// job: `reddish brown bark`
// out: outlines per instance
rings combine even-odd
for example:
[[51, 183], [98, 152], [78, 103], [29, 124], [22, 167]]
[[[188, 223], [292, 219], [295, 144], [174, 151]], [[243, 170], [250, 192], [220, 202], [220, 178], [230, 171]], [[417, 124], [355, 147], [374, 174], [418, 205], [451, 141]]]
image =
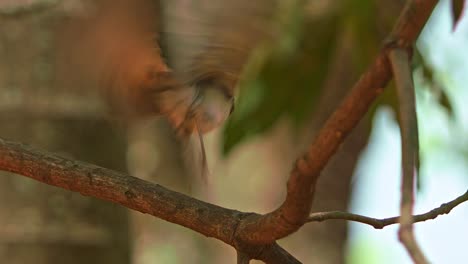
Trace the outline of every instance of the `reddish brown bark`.
[[239, 212], [203, 202], [154, 184], [120, 173], [92, 165], [66, 159], [27, 148], [15, 143], [0, 140], [0, 169], [20, 174], [48, 184], [120, 204], [129, 208], [158, 217], [194, 230], [209, 237], [214, 237], [247, 254], [250, 258], [263, 260], [268, 263], [299, 263], [294, 258], [278, 246], [275, 241], [293, 233], [306, 223], [309, 215], [316, 182], [322, 170], [348, 134], [354, 128], [376, 98], [387, 84], [392, 75], [387, 56], [388, 50], [394, 47], [407, 49], [411, 47], [438, 1], [432, 0], [417, 0], [408, 2], [387, 43], [373, 63], [356, 84], [345, 99], [326, 123], [305, 155], [297, 161], [288, 181], [287, 197], [279, 208], [265, 215]]

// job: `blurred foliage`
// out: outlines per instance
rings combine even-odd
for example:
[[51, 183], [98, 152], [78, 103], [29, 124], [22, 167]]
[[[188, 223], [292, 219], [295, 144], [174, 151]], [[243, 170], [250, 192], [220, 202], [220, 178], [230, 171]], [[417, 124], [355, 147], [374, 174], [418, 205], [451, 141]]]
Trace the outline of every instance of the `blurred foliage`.
[[[287, 6], [282, 8], [278, 20], [283, 33], [280, 39], [273, 45], [261, 48], [255, 53], [245, 71], [245, 78], [240, 85], [239, 99], [236, 105], [236, 109], [224, 128], [223, 154], [228, 155], [237, 145], [254, 136], [263, 133], [273, 126], [275, 122], [284, 117], [289, 118], [298, 129], [314, 111], [314, 106], [320, 95], [325, 79], [328, 75], [329, 64], [334, 55], [335, 46], [340, 39], [340, 34], [351, 34], [351, 62], [357, 72], [363, 72], [378, 52], [384, 38], [391, 29], [398, 16], [402, 3], [389, 3], [372, 0], [347, 0], [331, 12], [312, 17], [305, 13], [304, 2], [297, 0]], [[425, 63], [422, 55], [415, 49], [413, 60], [413, 69], [423, 68], [424, 78], [430, 85], [425, 85], [436, 95], [440, 104], [452, 114], [452, 107], [441, 83], [433, 78], [431, 67]], [[398, 113], [398, 103], [394, 83], [390, 85], [371, 107], [368, 118], [372, 118], [377, 108], [382, 105], [387, 105]], [[453, 13], [455, 21], [459, 20], [464, 1], [453, 0]]]
[[324, 81], [328, 74], [327, 70], [335, 49], [336, 42], [340, 35], [346, 31], [351, 32], [354, 51], [352, 55], [352, 63], [359, 71], [366, 67], [377, 51], [380, 41], [376, 23], [376, 5], [374, 0], [349, 0], [335, 11], [315, 17], [311, 17], [304, 13], [304, 1], [295, 1], [287, 7], [281, 10], [282, 15], [279, 20], [283, 34], [280, 40], [272, 46], [261, 48], [253, 57], [245, 72], [246, 79], [241, 84], [241, 89], [235, 111], [224, 128], [223, 154], [227, 155], [237, 145], [253, 136], [257, 135], [266, 131], [274, 125], [276, 121], [285, 116], [291, 120], [296, 128], [301, 126], [311, 114], [317, 99], [319, 98]]
[[283, 115], [290, 117], [296, 125], [300, 125], [305, 118], [310, 112], [320, 92], [332, 50], [338, 22], [336, 17], [327, 17], [316, 19], [308, 19], [304, 13], [303, 3], [298, 1], [286, 9], [280, 20], [282, 32], [286, 32], [275, 45], [263, 48], [254, 55], [246, 71], [246, 79], [242, 84], [238, 103], [232, 116], [225, 127], [223, 152], [226, 156], [236, 145], [252, 136], [266, 131]]
[[387, 259], [386, 263], [398, 263], [395, 258], [393, 251], [384, 250], [388, 245], [389, 242], [384, 242], [374, 239], [371, 237], [366, 237], [360, 239], [351, 245], [349, 252], [351, 253], [348, 256], [347, 263], [371, 264], [380, 263], [383, 258]]
[[294, 3], [282, 8], [282, 15], [279, 22], [284, 33], [275, 45], [268, 47], [254, 55], [253, 59], [246, 71], [247, 78], [242, 84], [238, 103], [232, 116], [227, 123], [224, 130], [224, 136], [223, 153], [226, 155], [240, 142], [252, 136], [266, 131], [280, 118], [285, 115], [291, 118], [296, 125], [300, 124], [311, 110], [318, 96], [325, 77], [330, 55], [332, 50], [337, 27], [337, 17], [328, 17], [316, 19], [307, 18], [304, 12], [304, 1], [294, 1]]
[[434, 96], [440, 106], [445, 109], [449, 116], [449, 117], [453, 117], [454, 113], [453, 107], [450, 101], [444, 86], [442, 82], [436, 78], [435, 79], [434, 71], [433, 67], [426, 62], [419, 50], [416, 50], [413, 59], [413, 71], [421, 71], [421, 75], [424, 85], [422, 85], [418, 88], [424, 89], [428, 89], [430, 93]]

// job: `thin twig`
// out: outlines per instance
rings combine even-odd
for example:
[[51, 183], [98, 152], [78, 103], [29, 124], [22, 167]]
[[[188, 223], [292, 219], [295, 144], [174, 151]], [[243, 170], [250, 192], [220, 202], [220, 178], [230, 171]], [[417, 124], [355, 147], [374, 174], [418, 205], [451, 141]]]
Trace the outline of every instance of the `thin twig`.
[[[328, 212], [321, 212], [313, 213], [308, 217], [308, 222], [320, 222], [330, 220], [345, 220], [357, 222], [369, 225], [377, 229], [382, 229], [388, 226], [399, 223], [400, 218], [399, 216], [387, 218], [379, 219], [351, 213], [339, 211], [332, 211]], [[452, 209], [465, 202], [468, 201], [468, 191], [464, 193], [464, 194], [449, 202], [441, 205], [437, 208], [431, 210], [431, 211], [413, 216], [413, 222], [416, 223], [436, 219], [438, 216], [450, 213]]]
[[417, 242], [414, 235], [413, 228], [413, 216], [416, 162], [418, 150], [416, 149], [417, 145], [417, 136], [418, 131], [415, 104], [415, 96], [412, 73], [408, 51], [401, 49], [392, 49], [389, 54], [389, 58], [391, 62], [396, 85], [399, 102], [400, 125], [402, 148], [402, 172], [400, 221], [399, 238], [402, 243], [405, 247], [408, 253], [416, 264], [424, 264], [428, 262]]
[[[314, 196], [315, 185], [321, 171], [346, 137], [364, 115], [391, 78], [391, 70], [387, 55], [390, 48], [387, 44], [377, 57], [323, 127], [306, 155], [298, 160], [288, 182], [286, 199], [278, 209], [265, 215], [243, 213], [209, 204], [127, 175], [25, 148], [17, 144], [0, 140], [0, 169], [21, 174], [45, 183], [98, 198], [118, 203], [129, 208], [143, 212], [189, 228], [208, 236], [216, 238], [237, 248], [246, 248], [255, 249], [249, 256], [272, 264], [300, 262], [275, 243], [276, 240], [289, 235], [297, 230], [307, 221]], [[413, 44], [438, 1], [434, 0], [416, 0], [408, 2], [390, 37], [400, 47], [405, 48]]]

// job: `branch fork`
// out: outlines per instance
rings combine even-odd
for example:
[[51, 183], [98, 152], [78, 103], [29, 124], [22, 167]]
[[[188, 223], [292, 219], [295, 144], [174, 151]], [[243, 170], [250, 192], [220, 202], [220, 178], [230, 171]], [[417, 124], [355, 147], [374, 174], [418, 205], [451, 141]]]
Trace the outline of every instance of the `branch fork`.
[[[392, 40], [384, 46], [374, 61], [359, 79], [350, 92], [319, 132], [306, 154], [297, 161], [288, 181], [285, 201], [275, 210], [264, 215], [241, 212], [216, 206], [170, 190], [158, 185], [124, 174], [81, 162], [70, 160], [30, 148], [16, 143], [0, 140], [0, 169], [22, 175], [47, 184], [119, 204], [134, 210], [142, 212], [191, 229], [204, 235], [218, 239], [234, 247], [238, 252], [238, 263], [249, 263], [250, 259], [258, 259], [270, 264], [291, 263], [301, 263], [275, 242], [293, 233], [306, 223], [317, 220], [338, 219], [353, 220], [370, 224], [378, 227], [395, 223], [401, 219], [382, 220], [383, 224], [353, 215], [338, 216], [326, 213], [320, 217], [316, 214], [309, 215], [313, 200], [316, 183], [322, 170], [346, 137], [358, 123], [392, 77], [396, 67], [392, 70], [391, 56], [401, 49], [409, 59], [408, 53], [429, 17], [438, 1], [434, 0], [413, 0], [408, 1], [388, 39]], [[406, 227], [411, 227], [412, 222], [418, 220], [418, 216], [412, 217], [411, 210], [404, 209], [402, 213], [402, 219], [409, 216], [410, 221], [401, 220], [403, 238], [405, 242]]]

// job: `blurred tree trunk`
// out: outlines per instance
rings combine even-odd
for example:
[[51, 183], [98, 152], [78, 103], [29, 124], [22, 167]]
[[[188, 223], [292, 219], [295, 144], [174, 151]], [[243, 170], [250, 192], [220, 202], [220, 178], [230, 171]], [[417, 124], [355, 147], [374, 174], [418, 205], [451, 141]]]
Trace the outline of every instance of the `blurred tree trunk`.
[[[353, 48], [356, 43], [350, 33], [343, 30], [337, 40], [336, 47], [324, 86], [322, 95], [316, 109], [310, 119], [309, 125], [302, 129], [299, 138], [289, 121], [285, 120], [280, 121], [269, 131], [238, 146], [225, 161], [219, 157], [219, 135], [209, 135], [206, 140], [212, 174], [213, 187], [215, 194], [212, 199], [214, 203], [230, 208], [234, 208], [244, 211], [253, 211], [261, 213], [266, 213], [276, 208], [285, 197], [286, 182], [294, 162], [305, 150], [310, 144], [314, 136], [357, 79], [360, 72], [354, 67]], [[355, 166], [361, 151], [366, 145], [370, 127], [369, 119], [365, 119], [349, 137], [326, 168], [320, 178], [312, 211], [347, 210], [351, 192], [351, 180]], [[315, 224], [308, 224], [297, 233], [279, 242], [283, 246], [304, 263], [340, 264], [345, 262], [347, 233], [347, 221], [329, 221]], [[234, 251], [226, 247], [218, 247], [222, 250], [214, 260], [205, 263], [234, 263]], [[256, 261], [250, 261], [254, 263], [261, 263]]]
[[[171, 189], [191, 196], [200, 197], [197, 193], [196, 182], [200, 182], [201, 178], [197, 178], [198, 173], [186, 159], [192, 159], [190, 143], [184, 144], [176, 139], [174, 134], [168, 123], [162, 120], [143, 122], [135, 123], [129, 127], [128, 136], [128, 160], [129, 170], [131, 174], [143, 179], [160, 184]], [[210, 241], [205, 237], [190, 230], [153, 217], [132, 211], [131, 215], [134, 238], [133, 244], [134, 252], [133, 263], [138, 264], [163, 263], [192, 263], [196, 264], [215, 263], [211, 261], [214, 253]]]
[[[0, 108], [2, 109], [0, 129], [0, 137], [30, 144], [49, 151], [98, 164], [105, 167], [121, 170], [125, 169], [125, 144], [122, 136], [114, 132], [108, 123], [92, 114], [86, 114], [92, 107], [92, 98], [81, 94], [77, 100], [63, 99], [61, 95], [68, 98], [74, 98], [68, 89], [73, 87], [59, 87], [56, 74], [57, 70], [55, 41], [56, 35], [56, 26], [64, 22], [56, 8], [52, 11], [46, 9], [12, 16], [0, 16]], [[84, 263], [104, 263], [125, 264], [130, 262], [130, 256], [127, 211], [121, 207], [49, 186], [44, 185], [22, 177], [1, 173], [0, 182], [0, 258], [3, 262], [23, 264]], [[82, 109], [73, 108], [81, 100], [82, 105], [90, 107]]]
[[[87, 73], [74, 73], [64, 80], [56, 80], [55, 72], [63, 71], [68, 64], [54, 64], [52, 41], [55, 27], [59, 22], [44, 10], [40, 13], [14, 18], [0, 18], [0, 90], [0, 109], [7, 108], [1, 115], [0, 136], [24, 142], [79, 159], [90, 161], [106, 167], [123, 170], [127, 163], [125, 159], [127, 153], [130, 174], [157, 182], [174, 189], [220, 205], [245, 211], [268, 212], [277, 207], [284, 197], [285, 185], [293, 162], [301, 154], [327, 118], [353, 85], [361, 71], [355, 67], [361, 40], [345, 27], [340, 31], [321, 100], [308, 126], [299, 138], [287, 121], [280, 122], [269, 132], [241, 146], [226, 160], [220, 160], [217, 133], [206, 137], [211, 185], [194, 188], [188, 181], [201, 181], [187, 177], [199, 174], [183, 162], [180, 152], [184, 147], [174, 140], [170, 130], [163, 123], [151, 122], [138, 124], [128, 130], [129, 148], [125, 153], [125, 138], [113, 132], [107, 123], [96, 117], [93, 101], [81, 88], [94, 85], [83, 80]], [[0, 257], [13, 263], [129, 263], [130, 259], [127, 212], [116, 206], [62, 191], [18, 177], [2, 176], [0, 190]], [[176, 226], [138, 213], [132, 213], [133, 227], [136, 232], [135, 261], [141, 263], [234, 263], [235, 253], [232, 248]], [[366, 143], [370, 125], [366, 118], [349, 137], [324, 171], [317, 188], [313, 211], [346, 210], [349, 202], [351, 177], [360, 152]], [[305, 263], [344, 263], [347, 223], [341, 220], [307, 225], [301, 232], [279, 242]], [[65, 100], [56, 106], [36, 102], [38, 98], [48, 98], [62, 94], [69, 96], [71, 90], [80, 100]], [[22, 108], [4, 106], [21, 102]], [[71, 65], [78, 62], [71, 59], [64, 62]], [[79, 101], [87, 107], [73, 107]], [[42, 111], [35, 111], [36, 106], [43, 107]], [[54, 111], [65, 105], [64, 111]], [[211, 249], [217, 249], [219, 253], [215, 254]]]
[[[364, 119], [348, 137], [338, 151], [325, 168], [317, 185], [312, 212], [338, 210], [347, 211], [351, 193], [351, 181], [360, 153], [365, 146], [369, 135], [370, 123], [368, 119]], [[333, 111], [340, 103], [359, 76], [359, 73], [354, 65], [353, 53], [356, 47], [351, 32], [344, 29], [338, 37], [336, 49], [332, 58], [329, 71], [317, 109], [312, 117], [311, 124], [306, 130], [304, 143], [311, 144], [311, 136], [316, 134]], [[344, 263], [346, 254], [347, 221], [326, 221], [319, 223], [312, 223], [305, 227], [300, 237], [306, 237], [305, 241], [299, 242], [307, 244], [302, 253], [307, 255], [307, 259], [311, 262], [335, 264]]]
[[[343, 18], [344, 23], [340, 23], [333, 54], [330, 61], [321, 96], [307, 126], [303, 130], [299, 138], [293, 130], [291, 125], [285, 120], [277, 124], [267, 133], [236, 148], [228, 159], [224, 161], [211, 159], [212, 163], [217, 164], [214, 175], [218, 193], [218, 204], [246, 211], [265, 213], [275, 209], [284, 198], [285, 185], [293, 163], [307, 148], [326, 120], [347, 94], [376, 53], [381, 42], [390, 30], [402, 4], [388, 1], [371, 1], [366, 12], [369, 16], [360, 29]], [[340, 210], [347, 211], [351, 195], [352, 177], [361, 152], [366, 145], [371, 127], [370, 115], [367, 115], [348, 137], [324, 170], [319, 181], [312, 211], [316, 212], [321, 211]], [[325, 222], [308, 224], [297, 233], [279, 242], [295, 256], [305, 263], [341, 264], [346, 262], [347, 221], [327, 221]], [[310, 3], [311, 15], [323, 15], [320, 10], [341, 8], [342, 3], [338, 1], [326, 3]], [[217, 146], [210, 146], [211, 151], [216, 153]], [[340, 11], [341, 15], [348, 13]], [[217, 261], [223, 261], [221, 256]], [[226, 254], [233, 254], [227, 250]], [[332, 10], [331, 15], [335, 15]]]

